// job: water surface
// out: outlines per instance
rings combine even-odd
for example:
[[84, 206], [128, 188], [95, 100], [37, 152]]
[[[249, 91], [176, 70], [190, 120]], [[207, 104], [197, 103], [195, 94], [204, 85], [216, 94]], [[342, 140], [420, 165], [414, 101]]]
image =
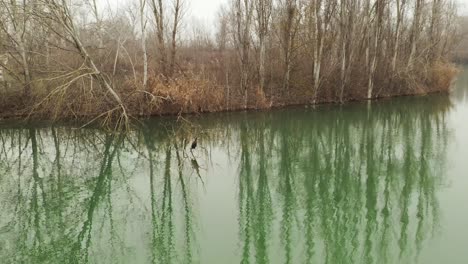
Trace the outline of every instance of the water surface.
[[[188, 118], [191, 123], [169, 119], [148, 120], [142, 127], [124, 135], [110, 133], [95, 129], [75, 129], [65, 126], [29, 126], [10, 124], [0, 127], [0, 263], [272, 263], [389, 263], [460, 264], [468, 262], [468, 191], [468, 68], [457, 81], [453, 94], [403, 98], [367, 103], [279, 110], [270, 112], [217, 114]], [[198, 148], [190, 152], [190, 142], [197, 135]]]

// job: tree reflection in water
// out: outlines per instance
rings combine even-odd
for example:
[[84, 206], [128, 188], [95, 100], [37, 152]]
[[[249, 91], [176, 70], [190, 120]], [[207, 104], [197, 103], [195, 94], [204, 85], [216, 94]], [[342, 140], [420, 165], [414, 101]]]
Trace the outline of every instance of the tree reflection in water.
[[[203, 231], [199, 226], [204, 218], [197, 214], [199, 199], [211, 175], [223, 173], [223, 169], [213, 165], [213, 158], [227, 160], [239, 169], [235, 195], [225, 194], [225, 202], [236, 199], [238, 207], [238, 249], [231, 249], [239, 259], [231, 262], [261, 263], [416, 263], [424, 244], [438, 228], [439, 210], [436, 193], [444, 179], [446, 147], [449, 134], [445, 118], [450, 102], [442, 96], [379, 103], [371, 107], [359, 104], [342, 107], [324, 107], [314, 110], [286, 110], [268, 113], [217, 115], [196, 120], [201, 148], [192, 157], [186, 143], [194, 136], [186, 128], [170, 121], [148, 122], [140, 128], [124, 134], [114, 134], [92, 129], [75, 130], [65, 127], [0, 128], [0, 210], [0, 258], [6, 263], [204, 263], [202, 257], [210, 253], [210, 248], [202, 248], [199, 240]], [[219, 157], [212, 157], [214, 149], [223, 154]]]

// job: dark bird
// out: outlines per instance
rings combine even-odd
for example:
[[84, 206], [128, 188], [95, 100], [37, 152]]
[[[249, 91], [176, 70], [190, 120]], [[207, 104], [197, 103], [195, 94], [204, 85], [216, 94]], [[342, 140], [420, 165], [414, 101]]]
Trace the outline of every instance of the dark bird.
[[192, 143], [191, 146], [191, 150], [194, 150], [197, 146], [197, 138], [198, 140], [197, 136]]

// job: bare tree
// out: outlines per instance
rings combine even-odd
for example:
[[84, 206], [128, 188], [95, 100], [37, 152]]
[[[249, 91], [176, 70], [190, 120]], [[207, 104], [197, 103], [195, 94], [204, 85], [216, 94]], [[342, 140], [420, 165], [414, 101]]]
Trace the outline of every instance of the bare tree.
[[6, 82], [6, 78], [4, 76], [4, 70], [3, 72], [4, 66], [5, 68], [8, 62], [8, 56], [6, 55], [0, 55], [0, 83]]
[[371, 45], [373, 52], [372, 56], [369, 59], [369, 66], [368, 86], [367, 99], [371, 99], [373, 96], [374, 82], [374, 78], [381, 49], [380, 46], [382, 42], [382, 35], [384, 23], [384, 16], [386, 5], [387, 5], [386, 0], [375, 0], [374, 6], [375, 10], [375, 15], [373, 29], [373, 33], [374, 35], [369, 38], [374, 40]]
[[316, 103], [321, 83], [322, 63], [325, 43], [327, 35], [326, 33], [330, 28], [336, 3], [335, 1], [311, 0], [309, 3], [309, 9], [307, 13], [309, 22], [308, 25], [309, 36], [308, 40], [313, 59], [312, 69], [313, 85], [314, 91], [313, 102]]
[[183, 14], [183, 0], [174, 0], [174, 5], [173, 24], [171, 38], [171, 50], [170, 65], [169, 74], [172, 78], [172, 76], [174, 72], [174, 68], [176, 59], [177, 43], [177, 39], [179, 28]]
[[397, 12], [396, 21], [395, 35], [394, 39], [395, 39], [393, 47], [392, 66], [392, 72], [395, 72], [398, 55], [399, 48], [401, 36], [402, 34], [402, 25], [404, 24], [405, 12], [406, 8], [407, 0], [396, 0], [396, 14]]
[[89, 8], [93, 17], [95, 26], [95, 31], [98, 43], [98, 51], [99, 57], [101, 57], [103, 53], [104, 47], [104, 37], [103, 22], [103, 18], [98, 8], [97, 0], [84, 0], [86, 4]]
[[23, 95], [27, 98], [31, 96], [32, 86], [32, 81], [30, 65], [30, 55], [27, 38], [30, 32], [31, 20], [34, 1], [24, 1], [10, 0], [12, 1], [0, 0], [0, 6], [7, 15], [2, 19], [0, 19], [0, 27], [11, 43], [10, 47], [11, 47], [9, 54], [12, 58], [20, 64], [23, 70]]
[[294, 44], [295, 37], [297, 32], [297, 26], [299, 22], [299, 14], [297, 6], [297, 0], [285, 0], [283, 7], [284, 13], [281, 30], [281, 40], [283, 52], [285, 68], [283, 83], [283, 89], [289, 93], [289, 90], [292, 65], [292, 55]]
[[258, 40], [259, 40], [259, 68], [260, 90], [263, 94], [265, 85], [265, 72], [266, 50], [266, 38], [269, 32], [271, 15], [272, 14], [273, 4], [272, 0], [255, 0], [256, 19]]
[[151, 6], [155, 21], [156, 28], [156, 32], [159, 60], [159, 64], [163, 75], [165, 76], [167, 75], [166, 66], [167, 62], [167, 58], [165, 44], [165, 34], [164, 15], [163, 0], [151, 0]]
[[233, 7], [235, 26], [234, 40], [238, 56], [240, 68], [240, 90], [244, 92], [244, 108], [247, 108], [248, 104], [248, 90], [249, 68], [249, 55], [251, 43], [251, 32], [253, 13], [254, 6], [253, 5], [253, 1], [247, 0], [233, 0]]
[[217, 46], [220, 51], [224, 51], [226, 48], [228, 42], [229, 18], [228, 11], [222, 6], [217, 15], [217, 21], [216, 38], [216, 42]]
[[[75, 24], [67, 3], [66, 0], [43, 0], [47, 8], [44, 14], [39, 15], [51, 19], [60, 25], [64, 29], [68, 36], [63, 36], [69, 42], [73, 43], [80, 56], [83, 58], [84, 62], [92, 71], [91, 76], [111, 95], [118, 105], [122, 112], [124, 118], [127, 119], [126, 109], [119, 95], [114, 90], [104, 75], [99, 69], [83, 44], [76, 29]], [[54, 25], [48, 24], [50, 26]]]
[[148, 58], [146, 44], [146, 34], [147, 22], [145, 9], [146, 7], [146, 0], [139, 0], [140, 19], [141, 35], [141, 42], [143, 54], [143, 68], [144, 66], [143, 73], [143, 89], [146, 90], [148, 78]]
[[415, 3], [413, 19], [409, 41], [410, 41], [410, 51], [408, 59], [408, 68], [412, 68], [414, 64], [414, 58], [416, 54], [417, 50], [417, 46], [419, 39], [421, 28], [421, 18], [423, 10], [425, 0], [415, 0]]
[[431, 12], [430, 29], [430, 34], [429, 32], [430, 38], [430, 45], [431, 45], [429, 53], [430, 58], [428, 59], [432, 62], [434, 62], [439, 56], [440, 52], [439, 48], [441, 40], [440, 38], [441, 31], [440, 33], [440, 28], [442, 24], [441, 18], [442, 0], [432, 0]]

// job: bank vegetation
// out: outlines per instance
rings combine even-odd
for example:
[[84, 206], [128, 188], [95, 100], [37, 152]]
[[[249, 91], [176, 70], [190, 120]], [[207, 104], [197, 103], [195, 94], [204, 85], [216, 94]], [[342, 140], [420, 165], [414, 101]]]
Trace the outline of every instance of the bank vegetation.
[[367, 100], [385, 97], [447, 91], [457, 71], [450, 60], [460, 32], [455, 1], [448, 0], [231, 0], [219, 9], [215, 23], [204, 25], [190, 16], [190, 2], [186, 0], [134, 0], [111, 5], [105, 0], [0, 0], [0, 116], [57, 119], [120, 120], [151, 115], [267, 108], [294, 104], [341, 103], [352, 100]]

